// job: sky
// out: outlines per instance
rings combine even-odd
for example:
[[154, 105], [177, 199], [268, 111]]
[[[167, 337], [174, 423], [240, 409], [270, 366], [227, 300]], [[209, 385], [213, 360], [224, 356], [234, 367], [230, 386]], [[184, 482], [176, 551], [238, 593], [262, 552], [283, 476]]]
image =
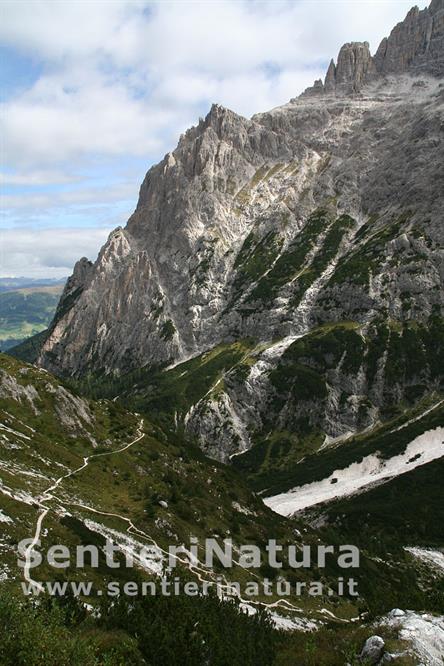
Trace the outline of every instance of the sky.
[[[0, 213], [0, 276], [59, 277], [69, 275], [76, 260], [84, 255], [94, 260], [111, 229], [124, 224], [136, 206], [139, 187], [148, 168], [176, 146], [180, 134], [205, 115], [214, 101], [246, 116], [283, 104], [324, 75], [331, 57], [336, 58], [340, 46], [347, 41], [369, 41], [372, 52], [415, 2], [409, 0], [227, 0], [147, 2], [143, 0], [0, 0]], [[416, 2], [421, 9], [429, 2]]]

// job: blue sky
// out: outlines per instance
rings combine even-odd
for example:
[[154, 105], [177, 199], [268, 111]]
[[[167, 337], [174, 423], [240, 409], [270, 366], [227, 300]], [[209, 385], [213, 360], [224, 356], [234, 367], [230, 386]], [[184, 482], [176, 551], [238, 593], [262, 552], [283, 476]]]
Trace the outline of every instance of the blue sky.
[[[0, 152], [1, 219], [0, 238], [0, 276], [56, 277], [69, 274], [76, 259], [85, 255], [93, 259], [112, 228], [124, 224], [136, 205], [139, 186], [148, 168], [176, 145], [180, 133], [204, 116], [213, 102], [218, 102], [246, 116], [287, 102], [324, 73], [328, 63], [344, 42], [368, 40], [373, 52], [381, 40], [412, 6], [411, 0], [325, 0], [287, 1], [225, 0], [153, 2], [120, 0], [109, 1], [3, 0], [0, 6], [1, 147]], [[420, 9], [429, 3], [419, 2]]]

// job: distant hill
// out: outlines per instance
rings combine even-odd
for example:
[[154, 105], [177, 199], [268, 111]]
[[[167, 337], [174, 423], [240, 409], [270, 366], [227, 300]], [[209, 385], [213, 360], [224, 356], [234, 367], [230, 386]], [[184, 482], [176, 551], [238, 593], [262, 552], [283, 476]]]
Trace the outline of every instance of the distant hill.
[[66, 280], [35, 280], [27, 278], [0, 278], [0, 350], [5, 352], [28, 338], [45, 330], [52, 319]]
[[65, 283], [67, 278], [41, 278], [17, 277], [0, 277], [0, 293], [22, 289], [32, 288], [55, 287], [63, 286]]

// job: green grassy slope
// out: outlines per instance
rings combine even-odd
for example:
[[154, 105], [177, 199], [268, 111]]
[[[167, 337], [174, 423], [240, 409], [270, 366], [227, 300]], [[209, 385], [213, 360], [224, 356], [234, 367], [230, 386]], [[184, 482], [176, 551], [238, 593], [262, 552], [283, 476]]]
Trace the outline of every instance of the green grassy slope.
[[[235, 544], [253, 543], [262, 548], [271, 537], [281, 543], [336, 544], [356, 541], [362, 548], [360, 579], [361, 597], [357, 600], [325, 595], [319, 598], [292, 597], [290, 602], [298, 608], [297, 616], [325, 622], [324, 609], [345, 620], [365, 610], [373, 617], [397, 606], [444, 611], [442, 594], [431, 595], [423, 583], [423, 574], [399, 546], [393, 560], [375, 564], [371, 541], [353, 530], [354, 516], [339, 529], [339, 516], [347, 513], [343, 508], [322, 527], [310, 527], [313, 516], [288, 520], [269, 512], [237, 471], [208, 459], [179, 433], [166, 432], [159, 423], [143, 418], [143, 436], [128, 449], [123, 447], [135, 439], [141, 418], [114, 401], [81, 399], [44, 371], [0, 354], [0, 508], [8, 520], [2, 522], [0, 582], [0, 621], [16, 628], [17, 641], [24, 647], [45, 617], [45, 625], [33, 639], [37, 646], [43, 638], [54, 647], [58, 636], [64, 647], [53, 653], [48, 650], [46, 663], [101, 663], [109, 665], [149, 663], [200, 664], [205, 656], [200, 641], [190, 653], [183, 652], [198, 621], [198, 635], [214, 653], [213, 664], [248, 664], [310, 664], [341, 666], [346, 655], [355, 653], [374, 628], [330, 620], [311, 638], [303, 634], [283, 635], [270, 629], [266, 619], [248, 620], [235, 606], [185, 599], [125, 599], [115, 608], [105, 602], [98, 621], [68, 599], [50, 604], [43, 616], [21, 601], [15, 549], [18, 541], [33, 534], [42, 503], [50, 510], [43, 523], [42, 552], [55, 543], [67, 544], [71, 551], [79, 544], [103, 545], [105, 536], [134, 548], [153, 543], [164, 549], [171, 543], [188, 543], [192, 534], [202, 542], [206, 536], [232, 537]], [[203, 381], [197, 386], [172, 368], [153, 397], [179, 395], [184, 411], [199, 392], [213, 390], [224, 369], [244, 359], [245, 348], [233, 348], [190, 362]], [[110, 570], [102, 558], [98, 569], [75, 570], [71, 567], [56, 575], [57, 580], [92, 581], [99, 590], [109, 581], [152, 580], [154, 575], [144, 568]], [[292, 583], [319, 579], [330, 586], [342, 572], [332, 556], [327, 558], [327, 569], [292, 570], [285, 559], [281, 575]], [[42, 502], [41, 495], [57, 478], [82, 465], [85, 456], [96, 455], [85, 469], [60, 484], [51, 497]], [[23, 650], [23, 662], [14, 662], [10, 642], [0, 646], [1, 663], [34, 663], [30, 654]], [[54, 571], [44, 563], [32, 574], [36, 580], [54, 580]], [[242, 582], [251, 579], [251, 573], [236, 566], [228, 578]], [[219, 641], [221, 624], [230, 628], [230, 640]], [[430, 496], [439, 502], [438, 470]], [[256, 572], [260, 579], [274, 575], [266, 565]], [[186, 580], [194, 575], [183, 565], [176, 571]], [[376, 508], [394, 497], [374, 499]], [[269, 604], [275, 599], [261, 596], [260, 600]], [[260, 647], [263, 636], [268, 638], [267, 647]], [[129, 520], [137, 528], [128, 533]], [[149, 630], [156, 625], [166, 633]], [[401, 645], [387, 634], [394, 647]], [[401, 487], [394, 506], [405, 491]], [[333, 635], [337, 648], [330, 649]], [[161, 625], [152, 623], [160, 615]], [[357, 515], [361, 525], [365, 515]], [[174, 633], [174, 642], [166, 639]]]
[[[120, 450], [135, 439], [141, 417], [108, 400], [88, 401], [73, 394], [47, 373], [6, 356], [0, 356], [0, 500], [3, 513], [11, 519], [2, 523], [6, 548], [3, 560], [9, 582], [20, 581], [14, 549], [18, 541], [33, 534], [42, 502], [39, 498], [55, 479], [81, 466], [85, 456], [94, 456], [87, 467], [71, 478], [65, 479], [43, 504], [50, 509], [44, 523], [43, 549], [54, 543], [66, 543], [71, 547], [79, 543], [103, 543], [104, 535], [113, 535], [122, 545], [129, 536], [135, 548], [154, 542], [163, 550], [172, 543], [189, 543], [190, 536], [196, 536], [201, 544], [208, 535], [220, 539], [231, 536], [236, 544], [256, 544], [262, 549], [270, 538], [282, 543], [317, 544], [321, 533], [303, 519], [285, 519], [271, 512], [246, 484], [244, 474], [207, 458], [179, 433], [168, 432], [148, 418], [143, 418], [143, 436], [126, 450]], [[297, 597], [291, 599], [305, 615], [318, 620], [322, 617], [321, 609], [326, 608], [339, 617], [356, 616], [359, 608], [375, 609], [365, 596], [356, 601], [325, 594], [319, 598]], [[334, 558], [327, 558], [327, 569], [292, 569], [284, 556], [283, 577], [291, 581], [323, 580], [332, 586], [339, 573]], [[374, 582], [391, 593], [386, 598], [385, 610], [390, 610], [393, 599], [405, 600], [405, 584], [400, 586], [397, 577], [375, 573]], [[98, 586], [114, 573], [102, 567], [98, 571], [68, 569], [63, 576], [95, 581]], [[413, 569], [407, 565], [406, 574], [412, 577], [407, 597], [414, 604], [427, 607], [427, 599], [421, 592]], [[230, 579], [242, 582], [250, 579], [251, 573], [237, 566], [230, 573]], [[51, 579], [53, 572], [45, 564], [38, 571], [40, 580]], [[259, 570], [259, 576], [273, 576], [274, 572], [266, 566]], [[129, 520], [137, 529], [128, 534]], [[141, 570], [141, 575], [151, 577], [149, 570]], [[363, 561], [369, 563], [364, 548]]]
[[[50, 510], [44, 521], [43, 552], [53, 543], [68, 544], [70, 548], [79, 543], [102, 543], [105, 535], [113, 536], [122, 544], [129, 536], [135, 549], [154, 543], [164, 549], [173, 544], [189, 543], [191, 535], [197, 537], [201, 545], [208, 536], [221, 540], [231, 535], [236, 544], [256, 544], [262, 549], [270, 538], [285, 543], [294, 542], [297, 521], [287, 521], [273, 513], [254, 495], [236, 471], [206, 458], [201, 451], [178, 435], [168, 434], [147, 419], [143, 420], [143, 435], [129, 448], [120, 450], [136, 438], [141, 418], [112, 401], [87, 401], [74, 395], [46, 372], [0, 355], [0, 505], [8, 520], [2, 523], [4, 540], [7, 545], [2, 561], [8, 581], [18, 583], [21, 577], [16, 565], [15, 545], [22, 539], [32, 536], [42, 504]], [[300, 601], [308, 614], [318, 617], [321, 607], [327, 605], [337, 614], [353, 615], [357, 611], [348, 600], [326, 598]], [[115, 572], [102, 567], [97, 571], [65, 571], [63, 577], [94, 581], [99, 586], [108, 577], [115, 578]], [[93, 456], [86, 468], [61, 482], [50, 498], [42, 501], [41, 497], [57, 478], [81, 467], [85, 456]], [[292, 571], [286, 563], [283, 572], [298, 580], [307, 580], [320, 573], [304, 570]], [[236, 565], [229, 575], [232, 580], [247, 581], [252, 575], [246, 570]], [[55, 573], [44, 563], [35, 576], [39, 580], [50, 579]], [[317, 535], [313, 531], [304, 537], [310, 543], [317, 543]], [[129, 519], [137, 529], [128, 535]], [[140, 574], [151, 577], [149, 570], [142, 569]], [[260, 570], [260, 578], [270, 573]]]

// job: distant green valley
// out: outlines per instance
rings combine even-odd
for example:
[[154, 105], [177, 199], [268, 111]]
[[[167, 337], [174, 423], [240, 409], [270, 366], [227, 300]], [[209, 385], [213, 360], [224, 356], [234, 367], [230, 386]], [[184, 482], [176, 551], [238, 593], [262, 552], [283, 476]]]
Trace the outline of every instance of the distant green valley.
[[65, 280], [33, 280], [20, 278], [16, 279], [2, 278], [0, 282], [0, 351], [6, 351], [33, 335], [39, 333], [47, 328], [53, 317], [64, 286]]

